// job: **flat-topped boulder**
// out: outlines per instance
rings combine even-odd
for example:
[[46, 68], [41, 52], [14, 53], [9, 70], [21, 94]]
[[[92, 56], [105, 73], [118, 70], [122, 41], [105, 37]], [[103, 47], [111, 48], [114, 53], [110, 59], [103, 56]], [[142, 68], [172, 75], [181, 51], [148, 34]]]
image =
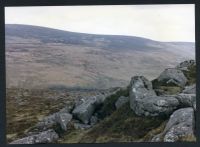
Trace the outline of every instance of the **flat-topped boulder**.
[[194, 126], [194, 112], [193, 108], [189, 107], [190, 108], [184, 108], [176, 110], [170, 117], [169, 121], [168, 122], [165, 127], [164, 131], [160, 134], [156, 135], [152, 140], [154, 142], [158, 142], [162, 141], [167, 142], [186, 141], [195, 141], [194, 130], [193, 132]]
[[144, 115], [145, 116], [169, 116], [173, 111], [177, 109], [179, 105], [179, 101], [175, 98], [170, 96], [162, 96], [164, 97], [156, 96], [150, 96], [152, 97], [147, 97], [143, 99], [139, 100], [136, 101], [135, 113], [140, 116]]
[[32, 144], [47, 143], [52, 143], [56, 141], [59, 137], [57, 133], [53, 130], [51, 129], [43, 132], [41, 132], [37, 134], [22, 138], [23, 139], [19, 139], [12, 142], [9, 144]]
[[177, 64], [176, 68], [184, 71], [188, 71], [191, 66], [195, 66], [196, 64], [195, 60], [187, 60], [183, 62], [181, 62], [178, 66]]
[[156, 80], [156, 84], [166, 86], [177, 86], [184, 87], [186, 84], [188, 80], [187, 79], [183, 72], [179, 69], [173, 68], [167, 68], [169, 69], [165, 69]]

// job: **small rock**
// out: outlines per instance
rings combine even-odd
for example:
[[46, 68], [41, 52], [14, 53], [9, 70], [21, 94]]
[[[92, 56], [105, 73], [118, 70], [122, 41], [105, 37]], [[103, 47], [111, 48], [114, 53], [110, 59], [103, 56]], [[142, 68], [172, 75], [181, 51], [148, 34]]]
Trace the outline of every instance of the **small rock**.
[[74, 123], [74, 127], [75, 129], [79, 129], [83, 130], [91, 128], [91, 125], [84, 124], [80, 123]]
[[194, 84], [190, 86], [186, 86], [184, 90], [182, 92], [186, 94], [196, 94], [196, 84]]
[[17, 140], [14, 141], [9, 144], [31, 144], [46, 143], [50, 143], [54, 142], [58, 139], [58, 135], [55, 131], [51, 129], [52, 130], [46, 130], [48, 131], [41, 132], [38, 134], [30, 136]]
[[92, 126], [98, 123], [98, 117], [96, 116], [92, 116], [90, 120], [90, 125], [92, 125]]
[[186, 94], [183, 93], [176, 95], [175, 98], [178, 99], [179, 103], [180, 103], [180, 107], [193, 107], [194, 102], [196, 102], [196, 94]]
[[67, 126], [70, 121], [71, 121], [72, 117], [72, 115], [68, 113], [58, 113], [55, 117], [56, 122], [59, 124], [64, 131], [67, 131]]
[[61, 120], [62, 119], [64, 119], [66, 122], [67, 124], [67, 120], [70, 119], [70, 115], [72, 115], [68, 113], [71, 111], [71, 107], [67, 106], [68, 107], [65, 107], [58, 112], [52, 114], [48, 116], [47, 116], [36, 124], [33, 128], [33, 131], [35, 132], [27, 132], [30, 134], [34, 134], [34, 133], [42, 130], [43, 131], [44, 131], [51, 128], [58, 123], [61, 125], [61, 129], [62, 127], [65, 131], [66, 128], [62, 125], [64, 125]]
[[117, 109], [118, 109], [122, 106], [129, 101], [129, 97], [122, 96], [121, 95], [115, 103], [116, 110]]
[[56, 124], [55, 117], [57, 113], [54, 113], [54, 114], [47, 116], [36, 124], [33, 128], [35, 129], [33, 130], [40, 130], [38, 131], [45, 130], [46, 130], [53, 127], [53, 125], [55, 125]]

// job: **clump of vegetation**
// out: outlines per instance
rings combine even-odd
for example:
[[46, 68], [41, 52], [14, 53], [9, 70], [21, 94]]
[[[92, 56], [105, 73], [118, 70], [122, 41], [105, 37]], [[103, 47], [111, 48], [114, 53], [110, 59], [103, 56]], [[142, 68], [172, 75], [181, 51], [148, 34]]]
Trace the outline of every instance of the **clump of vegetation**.
[[75, 130], [76, 129], [66, 132], [68, 133], [63, 134], [61, 138], [56, 142], [61, 143], [79, 143], [81, 139], [85, 136], [88, 131], [89, 130], [83, 130], [79, 129]]
[[105, 118], [105, 117], [110, 115], [116, 110], [115, 105], [115, 103], [120, 96], [129, 96], [129, 86], [127, 86], [127, 87], [123, 89], [121, 88], [119, 91], [112, 95], [107, 98], [106, 99], [103, 105], [98, 112], [98, 114], [101, 119]]
[[[153, 129], [149, 132], [141, 139], [138, 141], [142, 142], [143, 140], [143, 142], [147, 141], [147, 142], [151, 140], [152, 140], [152, 138], [159, 134], [161, 134], [164, 130], [166, 126], [167, 122], [167, 120], [163, 122], [162, 122], [160, 126], [154, 129]], [[160, 139], [162, 140], [163, 139], [162, 136], [163, 135], [159, 136], [162, 137]]]
[[188, 135], [183, 137], [182, 137], [178, 140], [181, 142], [196, 142], [196, 137], [193, 135]]
[[117, 110], [112, 114], [108, 117], [107, 117], [94, 127], [86, 133], [84, 135], [79, 142], [84, 143], [95, 143], [102, 142], [100, 143], [109, 142], [128, 142], [137, 141], [141, 139], [146, 136], [148, 132], [157, 128], [162, 124], [165, 120], [161, 118], [151, 117], [142, 117], [135, 115], [133, 111], [130, 108], [129, 103], [125, 103], [121, 108]]
[[179, 86], [173, 84], [173, 83], [168, 84], [167, 85], [165, 81], [161, 82], [156, 79], [155, 78], [152, 82], [153, 88], [158, 95], [160, 95], [160, 93], [166, 94], [167, 95], [171, 95], [179, 93], [183, 90], [183, 88]]
[[196, 65], [191, 65], [190, 67], [189, 65], [187, 72], [185, 69], [183, 72], [186, 77], [188, 80], [187, 85], [191, 85], [195, 83], [196, 83], [196, 75], [197, 77], [196, 70]]

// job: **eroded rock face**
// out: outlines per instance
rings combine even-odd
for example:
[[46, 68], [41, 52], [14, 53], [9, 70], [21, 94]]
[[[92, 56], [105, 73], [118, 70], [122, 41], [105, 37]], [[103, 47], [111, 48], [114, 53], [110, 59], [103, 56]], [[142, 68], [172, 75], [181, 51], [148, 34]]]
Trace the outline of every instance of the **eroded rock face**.
[[184, 138], [191, 137], [195, 138], [194, 135], [194, 130], [193, 132], [194, 124], [194, 112], [193, 108], [189, 107], [191, 108], [184, 108], [176, 110], [170, 117], [170, 118], [163, 132], [160, 134], [156, 136], [151, 140], [154, 141], [160, 141], [169, 142], [184, 141]]
[[122, 96], [121, 95], [115, 103], [116, 110], [117, 109], [118, 109], [123, 105], [129, 101], [129, 97]]
[[157, 79], [157, 81], [163, 84], [170, 85], [174, 85], [178, 86], [183, 87], [186, 85], [187, 81], [187, 79], [184, 74], [180, 69], [170, 68], [165, 70], [164, 70]]
[[30, 136], [17, 140], [14, 141], [9, 144], [31, 144], [46, 143], [50, 143], [55, 142], [58, 138], [59, 137], [55, 131], [51, 129], [52, 130], [48, 130], [35, 135]]

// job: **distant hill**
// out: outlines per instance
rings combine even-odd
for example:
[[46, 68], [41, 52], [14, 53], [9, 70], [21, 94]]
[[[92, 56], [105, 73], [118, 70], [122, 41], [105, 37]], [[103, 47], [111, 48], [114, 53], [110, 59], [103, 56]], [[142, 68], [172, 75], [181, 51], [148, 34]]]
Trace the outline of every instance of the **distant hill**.
[[140, 74], [152, 79], [158, 76], [161, 71], [167, 67], [171, 67], [182, 61], [195, 58], [195, 44], [191, 42], [159, 42], [144, 38], [131, 36], [109, 35], [99, 35], [79, 33], [71, 32], [36, 26], [24, 25], [8, 24], [5, 26], [6, 36], [6, 45], [7, 87], [16, 86], [27, 87], [31, 86], [35, 87], [69, 87], [104, 88], [127, 85], [131, 76]]

